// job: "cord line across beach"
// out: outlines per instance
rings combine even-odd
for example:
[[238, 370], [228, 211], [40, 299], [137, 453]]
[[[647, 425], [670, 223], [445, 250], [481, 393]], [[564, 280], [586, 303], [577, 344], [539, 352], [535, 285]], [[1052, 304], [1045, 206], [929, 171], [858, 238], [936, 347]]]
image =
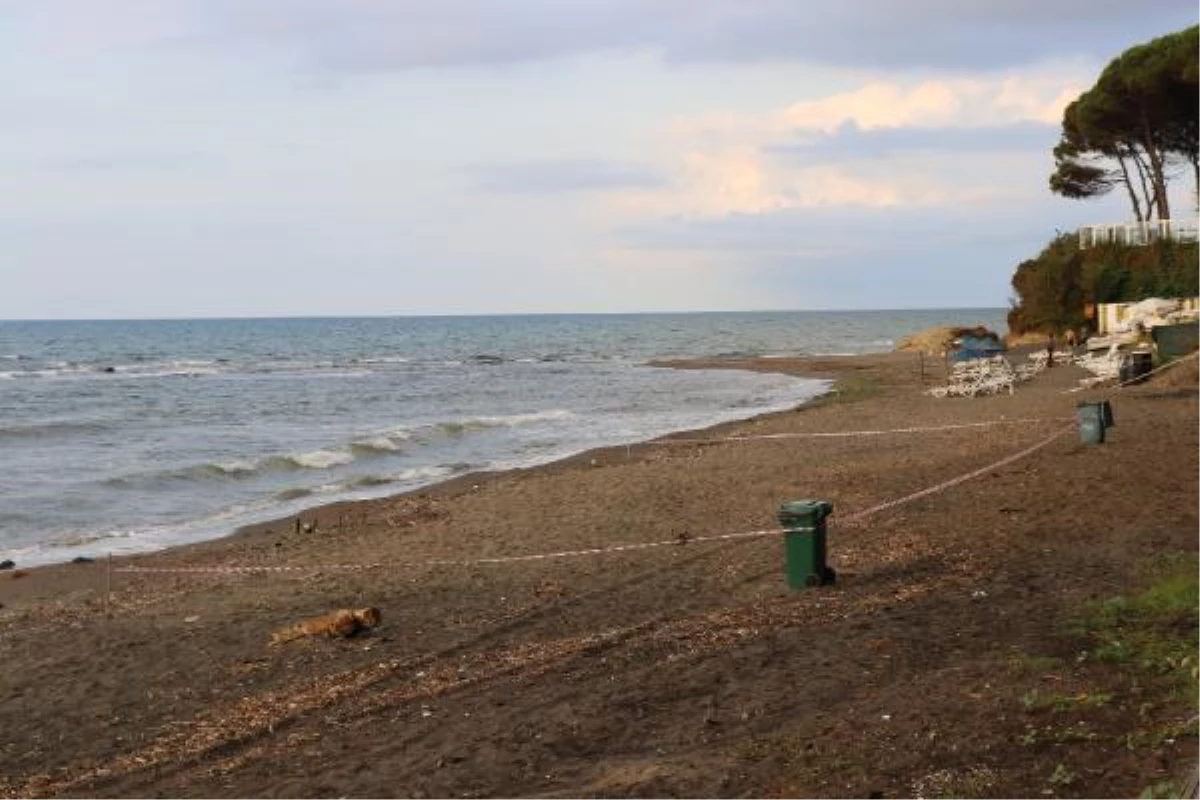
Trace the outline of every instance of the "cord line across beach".
[[[665, 540], [543, 553], [454, 560], [439, 559], [413, 562], [315, 565], [311, 566], [282, 566], [278, 565], [194, 567], [150, 567], [130, 566], [119, 568], [115, 572], [146, 574], [239, 573], [345, 571], [359, 571], [385, 568], [454, 567], [503, 564], [601, 555], [699, 543], [777, 536], [786, 532], [781, 527], [749, 531], [711, 535], [683, 536]], [[1065, 426], [1038, 442], [1000, 460], [899, 498], [891, 500], [851, 514], [839, 520], [831, 520], [832, 525], [850, 527], [860, 525], [868, 518], [878, 513], [940, 492], [1028, 456], [1048, 445], [1072, 429], [1073, 425]], [[1022, 422], [1042, 422], [1046, 420], [1022, 420]]]

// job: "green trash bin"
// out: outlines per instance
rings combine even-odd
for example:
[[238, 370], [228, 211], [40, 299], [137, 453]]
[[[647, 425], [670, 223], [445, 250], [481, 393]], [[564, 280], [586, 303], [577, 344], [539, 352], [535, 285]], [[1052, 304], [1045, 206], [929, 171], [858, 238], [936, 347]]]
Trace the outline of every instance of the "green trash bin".
[[827, 501], [815, 500], [800, 500], [782, 503], [778, 516], [780, 524], [784, 530], [785, 548], [785, 568], [789, 586], [794, 589], [833, 584], [836, 578], [835, 571], [826, 564], [826, 519], [832, 512], [832, 504]]

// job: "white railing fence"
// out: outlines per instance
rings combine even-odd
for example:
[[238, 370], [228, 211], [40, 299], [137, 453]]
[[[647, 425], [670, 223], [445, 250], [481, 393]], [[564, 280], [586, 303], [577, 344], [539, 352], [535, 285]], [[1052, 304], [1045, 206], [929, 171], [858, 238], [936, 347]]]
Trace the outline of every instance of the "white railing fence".
[[1111, 244], [1138, 246], [1147, 245], [1160, 240], [1172, 240], [1180, 242], [1196, 242], [1200, 236], [1200, 226], [1196, 219], [1182, 220], [1166, 219], [1124, 223], [1102, 224], [1083, 226], [1078, 229], [1079, 249]]

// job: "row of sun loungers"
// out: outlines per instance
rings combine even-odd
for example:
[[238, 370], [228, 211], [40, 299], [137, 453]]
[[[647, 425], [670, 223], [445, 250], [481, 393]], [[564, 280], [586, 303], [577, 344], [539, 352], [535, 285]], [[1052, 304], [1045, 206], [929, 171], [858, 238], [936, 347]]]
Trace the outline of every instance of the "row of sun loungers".
[[952, 369], [949, 381], [946, 386], [933, 388], [925, 392], [935, 397], [946, 397], [951, 396], [972, 397], [989, 394], [995, 394], [1006, 390], [1012, 395], [1016, 381], [1028, 378], [1020, 375], [1003, 355], [987, 358], [982, 358], [956, 363]]
[[[1028, 359], [1016, 367], [1003, 355], [960, 362], [953, 366], [947, 385], [931, 388], [925, 392], [934, 397], [971, 397], [994, 394], [1006, 391], [1012, 395], [1017, 384], [1031, 379], [1046, 368], [1051, 356], [1047, 351], [1038, 351], [1029, 355]], [[1121, 354], [1115, 348], [1101, 355], [1086, 354], [1079, 357], [1069, 351], [1057, 351], [1053, 354], [1054, 364], [1076, 364], [1091, 372], [1094, 377], [1085, 379], [1080, 383], [1086, 386], [1117, 378], [1119, 373]]]

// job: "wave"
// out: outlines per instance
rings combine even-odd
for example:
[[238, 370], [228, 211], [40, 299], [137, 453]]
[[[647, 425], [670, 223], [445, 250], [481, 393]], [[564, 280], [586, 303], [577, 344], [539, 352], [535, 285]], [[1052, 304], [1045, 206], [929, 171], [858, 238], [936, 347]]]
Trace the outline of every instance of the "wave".
[[398, 430], [354, 441], [350, 444], [349, 449], [352, 454], [366, 456], [397, 453], [403, 449], [403, 444], [411, 437], [406, 431]]
[[315, 495], [344, 494], [399, 484], [426, 483], [478, 468], [475, 464], [461, 462], [455, 463], [408, 468], [392, 474], [369, 474], [356, 476], [341, 482], [312, 487], [292, 487], [275, 493], [273, 497], [279, 501], [291, 501]]
[[338, 449], [320, 449], [308, 452], [269, 457], [259, 463], [264, 467], [269, 468], [296, 469], [294, 468], [320, 470], [351, 463], [354, 459], [354, 454], [348, 450]]
[[363, 357], [353, 358], [349, 361], [354, 364], [366, 364], [370, 365], [381, 364], [403, 364], [410, 363], [411, 359], [403, 356], [379, 356], [375, 357]]
[[258, 468], [258, 463], [254, 461], [238, 460], [233, 461], [216, 463], [202, 465], [199, 469], [204, 472], [209, 472], [218, 475], [237, 475], [250, 474], [256, 472]]
[[40, 378], [44, 379], [67, 378], [135, 378], [190, 377], [215, 374], [225, 371], [216, 361], [182, 359], [160, 362], [112, 363], [80, 363], [60, 361], [25, 369], [0, 371], [0, 378]]
[[[371, 435], [357, 438], [345, 445], [250, 458], [237, 458], [164, 469], [160, 471], [116, 476], [100, 480], [100, 484], [111, 488], [132, 489], [163, 482], [198, 480], [249, 480], [272, 473], [331, 470], [361, 461], [385, 458], [401, 454], [412, 435], [406, 428], [396, 428]], [[8, 432], [0, 428], [0, 438]]]
[[552, 409], [543, 411], [529, 412], [507, 415], [484, 415], [472, 417], [456, 421], [450, 421], [439, 423], [437, 427], [446, 430], [468, 430], [481, 428], [514, 427], [532, 423], [564, 420], [574, 418], [576, 413], [563, 409]]
[[142, 487], [160, 482], [207, 480], [247, 480], [270, 473], [326, 470], [351, 463], [355, 460], [355, 455], [347, 449], [322, 449], [312, 451], [269, 456], [256, 459], [240, 459], [207, 463], [155, 472], [116, 476], [104, 479], [100, 483], [111, 488], [129, 489]]
[[553, 409], [544, 411], [523, 413], [508, 415], [484, 415], [437, 423], [432, 426], [435, 430], [450, 436], [460, 436], [473, 431], [492, 428], [514, 427], [534, 423], [566, 420], [576, 416], [573, 412], [563, 409]]
[[252, 460], [237, 460], [204, 464], [197, 467], [190, 468], [171, 474], [182, 477], [208, 476], [225, 477], [248, 477], [270, 472], [310, 470], [323, 470], [352, 463], [357, 457], [351, 448], [330, 448], [309, 451], [268, 456]]
[[367, 489], [396, 484], [428, 483], [438, 479], [480, 468], [481, 465], [464, 462], [407, 468], [398, 472], [384, 475], [363, 475], [348, 480], [338, 485], [336, 489], [348, 491]]
[[246, 362], [236, 362], [226, 358], [208, 359], [178, 359], [158, 361], [140, 361], [135, 358], [132, 363], [103, 362], [76, 363], [67, 361], [31, 363], [23, 368], [10, 368], [0, 371], [0, 379], [143, 379], [181, 377], [198, 377], [232, 374], [287, 377], [302, 376], [314, 378], [367, 376], [375, 373], [369, 366], [406, 363], [407, 359], [399, 357], [365, 358], [351, 358], [344, 361], [309, 361], [289, 360]]

